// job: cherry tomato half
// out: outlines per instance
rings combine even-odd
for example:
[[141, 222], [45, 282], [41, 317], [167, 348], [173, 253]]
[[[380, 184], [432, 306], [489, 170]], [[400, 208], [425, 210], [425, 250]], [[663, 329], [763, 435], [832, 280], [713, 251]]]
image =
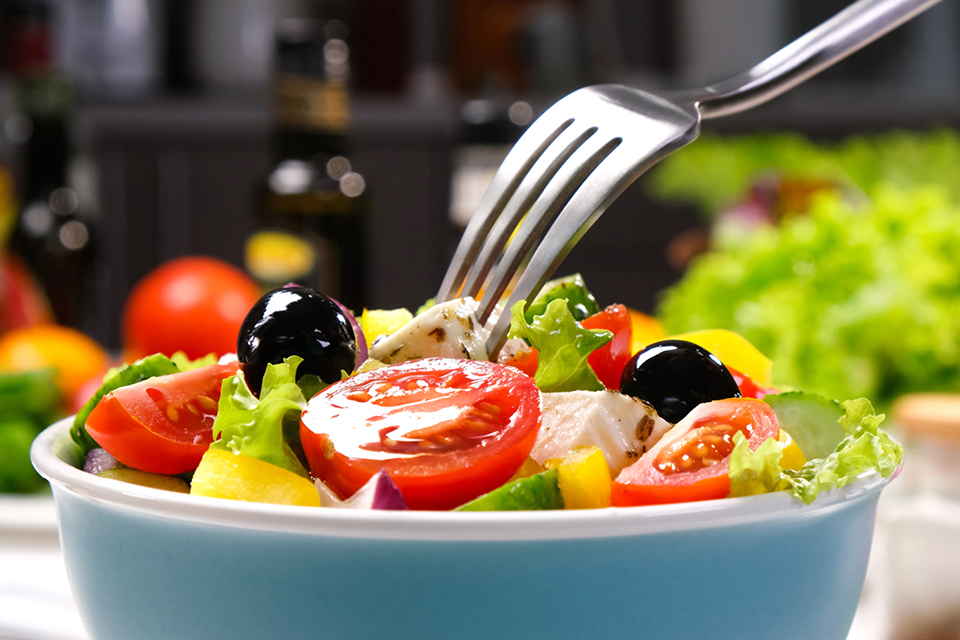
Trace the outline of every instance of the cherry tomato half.
[[220, 396], [222, 379], [236, 374], [239, 364], [234, 362], [227, 364], [217, 364], [175, 374], [154, 377], [116, 390], [106, 395], [97, 405], [87, 419], [86, 430], [98, 444], [125, 465], [144, 471], [165, 474], [177, 474], [195, 470], [212, 440], [212, 428]]
[[752, 451], [768, 438], [777, 438], [779, 431], [778, 421], [771, 407], [762, 401], [749, 398], [731, 398], [700, 404], [675, 426], [649, 451], [636, 462], [622, 471], [614, 482], [611, 499], [614, 506], [625, 506], [674, 503], [725, 498], [729, 493], [729, 457], [734, 447], [733, 436], [738, 430], [745, 435]]
[[541, 421], [541, 397], [532, 379], [515, 369], [497, 363], [441, 358], [428, 358], [365, 372], [331, 385], [312, 398], [301, 418], [301, 439], [312, 473], [343, 497], [352, 495], [382, 468], [396, 484], [411, 509], [451, 509], [500, 486], [512, 476], [531, 452]]
[[605, 329], [611, 331], [614, 335], [612, 340], [589, 355], [587, 362], [597, 375], [601, 382], [609, 389], [619, 390], [621, 377], [624, 368], [632, 353], [632, 322], [627, 308], [623, 305], [610, 305], [602, 311], [581, 321], [580, 324], [587, 329]]

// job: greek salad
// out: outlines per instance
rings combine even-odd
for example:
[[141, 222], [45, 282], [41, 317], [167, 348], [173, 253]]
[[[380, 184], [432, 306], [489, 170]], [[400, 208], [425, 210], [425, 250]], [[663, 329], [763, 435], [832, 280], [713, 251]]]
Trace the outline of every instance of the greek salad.
[[840, 402], [808, 393], [773, 389], [770, 361], [739, 335], [718, 329], [656, 339], [638, 328], [641, 315], [618, 303], [602, 308], [577, 274], [547, 283], [535, 299], [501, 311], [511, 318], [510, 338], [492, 359], [485, 349], [487, 333], [475, 318], [476, 303], [468, 298], [424, 306], [415, 316], [406, 310], [365, 310], [357, 316], [323, 293], [292, 285], [265, 294], [248, 313], [238, 336], [236, 356], [196, 360], [155, 354], [108, 373], [102, 386], [76, 416], [70, 434], [85, 456], [84, 470], [102, 477], [208, 497], [317, 507], [480, 511], [602, 508], [674, 503], [787, 491], [809, 504], [821, 491], [846, 485], [867, 473], [893, 474], [902, 459], [903, 448], [878, 426], [883, 419], [865, 399]]

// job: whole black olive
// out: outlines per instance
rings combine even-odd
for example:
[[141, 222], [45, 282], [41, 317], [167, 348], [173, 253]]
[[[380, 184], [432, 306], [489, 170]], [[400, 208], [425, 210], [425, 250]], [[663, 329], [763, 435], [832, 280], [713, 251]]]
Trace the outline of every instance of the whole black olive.
[[297, 355], [304, 359], [297, 371], [298, 377], [310, 373], [317, 375], [325, 382], [330, 383], [340, 380], [342, 371], [351, 372], [354, 367], [357, 350], [355, 333], [349, 321], [336, 303], [326, 296], [312, 289], [298, 286], [289, 286], [266, 293], [250, 310], [242, 323], [238, 337], [237, 354], [248, 386], [258, 396], [267, 364], [279, 364], [288, 356]]
[[653, 406], [660, 417], [671, 423], [677, 423], [699, 404], [721, 399], [741, 397], [738, 386], [730, 373], [718, 358], [705, 349], [693, 343], [681, 340], [664, 340], [650, 345], [633, 356], [626, 365], [621, 378], [620, 387], [621, 393], [644, 400]]

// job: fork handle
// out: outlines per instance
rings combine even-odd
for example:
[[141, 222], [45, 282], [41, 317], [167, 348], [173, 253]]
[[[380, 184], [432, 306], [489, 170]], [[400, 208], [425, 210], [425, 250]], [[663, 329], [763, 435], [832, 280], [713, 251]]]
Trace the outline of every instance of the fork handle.
[[859, 0], [745, 72], [701, 90], [695, 99], [703, 119], [725, 116], [749, 109], [776, 97], [900, 25], [940, 0]]

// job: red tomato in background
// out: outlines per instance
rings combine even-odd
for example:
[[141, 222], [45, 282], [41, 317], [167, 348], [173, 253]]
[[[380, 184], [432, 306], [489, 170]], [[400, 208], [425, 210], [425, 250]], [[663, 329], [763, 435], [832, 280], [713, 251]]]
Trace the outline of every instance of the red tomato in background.
[[220, 355], [235, 352], [239, 329], [244, 318], [261, 294], [255, 282], [241, 270], [227, 263], [208, 257], [185, 257], [168, 262], [152, 271], [136, 284], [127, 301], [123, 317], [124, 359], [129, 362], [154, 353], [169, 355], [182, 350], [191, 360], [213, 353]]
[[609, 306], [602, 311], [579, 322], [584, 328], [593, 330], [604, 329], [611, 331], [614, 335], [611, 341], [588, 356], [587, 362], [597, 375], [601, 382], [609, 389], [619, 390], [622, 373], [627, 362], [632, 355], [631, 351], [632, 343], [632, 321], [626, 306], [617, 304]]
[[771, 407], [762, 401], [748, 398], [732, 398], [701, 404], [663, 436], [659, 442], [636, 462], [622, 471], [613, 484], [611, 498], [613, 506], [628, 506], [685, 502], [725, 498], [729, 493], [729, 456], [734, 447], [733, 436], [738, 430], [745, 435], [752, 451], [768, 438], [777, 438], [779, 433], [778, 421]]
[[145, 471], [164, 474], [177, 474], [195, 470], [212, 440], [212, 426], [216, 413], [223, 379], [236, 373], [240, 364], [233, 362], [228, 364], [217, 364], [179, 373], [151, 378], [116, 390], [106, 395], [89, 415], [86, 424], [87, 431], [98, 444], [125, 465]]
[[541, 421], [541, 398], [531, 378], [514, 369], [497, 363], [429, 357], [356, 375], [331, 385], [312, 398], [301, 418], [301, 439], [312, 473], [344, 498], [353, 494], [377, 472], [384, 470], [401, 491], [410, 509], [451, 509], [492, 490], [509, 480], [531, 452]]
[[760, 385], [749, 376], [729, 366], [725, 365], [739, 388], [742, 397], [761, 399], [766, 395], [780, 393], [777, 389]]

